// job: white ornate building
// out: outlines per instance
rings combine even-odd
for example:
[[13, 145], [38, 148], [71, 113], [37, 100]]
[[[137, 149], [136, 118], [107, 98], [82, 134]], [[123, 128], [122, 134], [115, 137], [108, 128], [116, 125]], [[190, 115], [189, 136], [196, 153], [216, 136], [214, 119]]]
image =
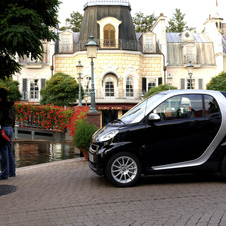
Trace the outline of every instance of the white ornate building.
[[[102, 119], [103, 125], [112, 120], [117, 118], [127, 110], [140, 101], [144, 93], [154, 86], [168, 82], [167, 78], [170, 74], [172, 78], [170, 83], [180, 89], [186, 89], [190, 87], [191, 82], [192, 88], [206, 89], [206, 85], [210, 80], [214, 76], [226, 69], [226, 30], [221, 18], [211, 18], [204, 24], [205, 28], [205, 33], [196, 33], [186, 30], [180, 34], [178, 33], [166, 33], [166, 17], [161, 14], [153, 26], [151, 31], [143, 34], [136, 34], [134, 30], [130, 13], [131, 7], [128, 0], [88, 0], [84, 7], [84, 17], [80, 33], [75, 33], [69, 30], [64, 32], [58, 32], [59, 37], [59, 41], [48, 43], [43, 43], [45, 53], [42, 61], [33, 62], [26, 58], [19, 60], [24, 69], [14, 78], [20, 82], [20, 89], [23, 95], [23, 101], [40, 102], [40, 89], [45, 85], [45, 81], [51, 77], [51, 75], [57, 72], [62, 72], [77, 78], [76, 66], [79, 60], [84, 67], [82, 75], [83, 79], [82, 84], [84, 91], [89, 94], [91, 83], [91, 71], [90, 60], [87, 56], [85, 45], [89, 42], [89, 36], [93, 35], [95, 37], [94, 41], [99, 45], [98, 54], [94, 61], [94, 70], [96, 101], [96, 107], [102, 114]], [[190, 60], [194, 66], [193, 74], [191, 81], [188, 75], [186, 67]]]

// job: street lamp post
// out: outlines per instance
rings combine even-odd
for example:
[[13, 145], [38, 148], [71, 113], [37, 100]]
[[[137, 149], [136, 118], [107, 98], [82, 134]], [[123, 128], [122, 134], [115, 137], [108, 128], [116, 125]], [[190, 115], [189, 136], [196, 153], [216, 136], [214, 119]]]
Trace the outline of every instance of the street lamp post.
[[[170, 90], [171, 80], [172, 78], [170, 74], [169, 74], [167, 78], [168, 83], [169, 87], [169, 91]], [[169, 80], [169, 81], [168, 82], [168, 80]]]
[[186, 66], [190, 80], [190, 89], [192, 89], [192, 78], [194, 65], [191, 64], [191, 61], [188, 62], [190, 63]]
[[78, 106], [82, 106], [82, 102], [81, 87], [81, 81], [82, 77], [81, 76], [83, 68], [83, 64], [82, 66], [81, 61], [78, 61], [78, 65], [76, 66], [79, 77], [78, 76], [79, 80], [79, 102]]
[[94, 63], [93, 58], [96, 58], [97, 54], [98, 45], [94, 42], [94, 38], [93, 36], [89, 36], [90, 40], [86, 45], [87, 51], [87, 57], [90, 58], [91, 58], [91, 100], [90, 113], [97, 112], [95, 104], [95, 96], [94, 79]]

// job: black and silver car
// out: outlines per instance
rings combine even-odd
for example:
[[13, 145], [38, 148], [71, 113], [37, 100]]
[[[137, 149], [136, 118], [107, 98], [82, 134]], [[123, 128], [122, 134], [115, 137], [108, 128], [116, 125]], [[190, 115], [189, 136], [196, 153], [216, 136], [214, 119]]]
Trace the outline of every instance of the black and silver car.
[[173, 173], [196, 172], [206, 170], [219, 172], [226, 181], [226, 93], [218, 91], [194, 90], [173, 90], [158, 93], [144, 100], [130, 110], [119, 119], [112, 122], [100, 129], [93, 135], [89, 151], [89, 165], [91, 169], [99, 175], [103, 175], [116, 186], [121, 186], [125, 187], [133, 185], [140, 178], [141, 174], [147, 175], [154, 174]]

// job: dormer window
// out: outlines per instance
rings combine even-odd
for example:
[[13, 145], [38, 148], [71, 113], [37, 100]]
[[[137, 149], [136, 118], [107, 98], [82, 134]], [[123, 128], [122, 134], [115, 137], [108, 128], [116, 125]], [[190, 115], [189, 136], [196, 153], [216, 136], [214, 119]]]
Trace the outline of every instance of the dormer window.
[[146, 53], [152, 53], [156, 52], [156, 37], [154, 33], [147, 33], [143, 34], [143, 52]]
[[104, 47], [115, 47], [115, 27], [113, 25], [109, 24], [107, 24], [104, 28]]
[[100, 48], [118, 48], [119, 44], [119, 26], [121, 23], [122, 22], [117, 19], [112, 17], [106, 17], [97, 22], [100, 26]]
[[183, 48], [184, 64], [186, 64], [190, 61], [192, 62], [190, 63], [196, 64], [196, 46], [193, 44], [187, 44], [189, 45], [185, 45]]
[[61, 33], [60, 36], [60, 43], [59, 47], [60, 49], [60, 53], [73, 53], [73, 33], [68, 31]]

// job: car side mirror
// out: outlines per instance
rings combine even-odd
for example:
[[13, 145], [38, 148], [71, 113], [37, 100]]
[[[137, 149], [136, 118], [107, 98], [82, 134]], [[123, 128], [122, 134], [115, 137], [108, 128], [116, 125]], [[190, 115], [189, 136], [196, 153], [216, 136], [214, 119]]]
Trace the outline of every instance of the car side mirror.
[[161, 119], [159, 115], [155, 113], [151, 113], [148, 117], [148, 121], [150, 122], [154, 122], [162, 120]]

